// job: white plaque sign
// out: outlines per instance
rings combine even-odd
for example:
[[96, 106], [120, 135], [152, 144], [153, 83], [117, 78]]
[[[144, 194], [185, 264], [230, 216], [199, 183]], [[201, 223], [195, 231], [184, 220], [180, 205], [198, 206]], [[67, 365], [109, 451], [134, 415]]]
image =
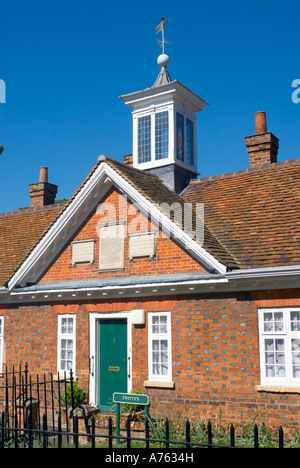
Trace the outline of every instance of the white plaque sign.
[[100, 226], [100, 237], [99, 260], [99, 270], [111, 270], [120, 269], [124, 268], [124, 238], [125, 228], [124, 224], [114, 225]]
[[72, 264], [74, 265], [78, 263], [93, 263], [94, 261], [94, 245], [95, 241], [93, 240], [89, 240], [87, 241], [83, 241], [73, 242], [72, 245]]
[[156, 233], [140, 233], [142, 234], [134, 235], [130, 236], [129, 241], [129, 255], [130, 259], [137, 257], [154, 257], [155, 253], [156, 239]]

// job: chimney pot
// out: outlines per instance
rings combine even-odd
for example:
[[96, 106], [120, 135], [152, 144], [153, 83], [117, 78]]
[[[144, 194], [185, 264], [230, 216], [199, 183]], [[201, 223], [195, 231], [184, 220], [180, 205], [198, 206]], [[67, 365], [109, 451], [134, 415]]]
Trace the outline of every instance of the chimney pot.
[[29, 185], [29, 190], [31, 201], [31, 207], [35, 208], [38, 207], [42, 207], [47, 205], [51, 205], [55, 203], [55, 199], [58, 187], [54, 184], [48, 183], [48, 167], [40, 167], [39, 182], [34, 184]]
[[46, 167], [40, 167], [40, 173], [39, 182], [48, 182], [48, 168]]
[[262, 134], [267, 133], [267, 132], [266, 113], [263, 111], [259, 111], [255, 113], [255, 126], [256, 134]]
[[249, 157], [250, 168], [259, 168], [263, 166], [277, 162], [277, 155], [279, 147], [279, 140], [271, 133], [267, 131], [266, 116], [266, 112], [260, 111], [255, 113], [255, 126], [256, 134], [254, 135], [245, 137], [245, 141]]

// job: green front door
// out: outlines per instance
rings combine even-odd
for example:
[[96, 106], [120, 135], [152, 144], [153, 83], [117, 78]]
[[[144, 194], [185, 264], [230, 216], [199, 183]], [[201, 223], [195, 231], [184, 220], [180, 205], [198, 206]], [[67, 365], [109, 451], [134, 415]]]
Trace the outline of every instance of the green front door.
[[127, 393], [127, 319], [104, 319], [99, 321], [99, 395], [100, 409], [107, 411], [111, 410], [113, 405], [113, 392]]

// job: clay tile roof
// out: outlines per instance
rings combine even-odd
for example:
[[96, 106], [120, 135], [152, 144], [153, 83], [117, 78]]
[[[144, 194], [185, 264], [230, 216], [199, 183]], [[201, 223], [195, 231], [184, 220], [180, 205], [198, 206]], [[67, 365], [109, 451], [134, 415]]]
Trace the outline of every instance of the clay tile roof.
[[[34, 210], [30, 208], [9, 213], [0, 214], [0, 285], [5, 285], [39, 241], [50, 228], [55, 221], [70, 204], [85, 184], [91, 177], [99, 165], [103, 161], [99, 161], [93, 167], [87, 176], [77, 189], [69, 200], [64, 204], [53, 205]], [[171, 205], [177, 202], [182, 205], [185, 201], [182, 197], [168, 189], [156, 175], [133, 168], [115, 160], [106, 157], [104, 161], [151, 202], [159, 204], [164, 203]], [[236, 268], [237, 264], [233, 257], [229, 252], [215, 237], [208, 226], [204, 227], [204, 248], [223, 264], [229, 267]]]
[[241, 268], [249, 268], [270, 267], [300, 264], [300, 159], [296, 159], [266, 166], [258, 170], [248, 170], [226, 175], [192, 181], [183, 197], [190, 202], [200, 201], [204, 203], [205, 221], [218, 242], [231, 253]]
[[30, 208], [0, 215], [0, 285], [5, 285], [13, 273], [26, 257], [31, 250], [49, 227], [55, 218], [59, 215], [63, 208], [63, 204], [57, 204], [34, 210]]

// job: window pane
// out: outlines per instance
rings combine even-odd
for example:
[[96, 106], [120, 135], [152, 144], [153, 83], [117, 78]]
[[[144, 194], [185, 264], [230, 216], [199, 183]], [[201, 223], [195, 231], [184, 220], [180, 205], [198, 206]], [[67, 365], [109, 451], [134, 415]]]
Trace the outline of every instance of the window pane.
[[154, 351], [158, 350], [159, 348], [159, 340], [153, 340], [152, 343], [152, 347]]
[[152, 354], [153, 372], [157, 375], [166, 375], [168, 372], [168, 341], [166, 340], [153, 340], [152, 343]]
[[283, 339], [265, 339], [265, 364], [266, 364], [265, 368], [267, 377], [277, 377], [284, 378], [286, 374], [285, 363], [285, 344]]
[[73, 362], [71, 361], [67, 361], [66, 364], [66, 370], [70, 371], [73, 367], [72, 363], [73, 365]]
[[184, 161], [184, 116], [181, 114], [177, 112], [176, 115], [176, 155], [178, 160], [183, 161]]
[[292, 358], [293, 374], [293, 378], [300, 378], [300, 339], [293, 339], [292, 342]]
[[163, 159], [168, 157], [168, 132], [169, 128], [168, 115], [168, 111], [162, 112], [155, 114], [155, 160]]
[[272, 314], [271, 312], [269, 313], [264, 313], [264, 331], [267, 332], [271, 332], [273, 329], [272, 318]]
[[61, 357], [61, 361], [60, 366], [61, 370], [69, 370], [73, 368], [73, 340], [69, 339], [62, 339], [61, 342], [61, 354], [60, 352]]
[[72, 334], [73, 332], [73, 318], [71, 317], [66, 317], [61, 319], [61, 333], [64, 334]]
[[147, 162], [151, 160], [151, 117], [150, 115], [141, 117], [138, 119], [138, 163], [143, 163]]
[[278, 332], [276, 333], [284, 332], [284, 328], [283, 313], [281, 312], [265, 312], [264, 315], [264, 331], [267, 332]]
[[161, 350], [164, 351], [168, 349], [168, 344], [167, 340], [161, 340]]
[[186, 163], [190, 165], [194, 165], [194, 123], [190, 119], [186, 118]]
[[274, 329], [275, 327], [275, 332], [282, 332], [284, 330], [283, 319], [283, 313], [279, 312], [275, 313], [274, 314], [274, 325], [275, 323]]
[[290, 313], [291, 319], [291, 331], [300, 331], [300, 311], [294, 311]]
[[67, 320], [66, 318], [62, 318], [61, 321], [61, 333], [66, 333], [66, 326]]
[[152, 333], [159, 334], [157, 333], [163, 334], [167, 333], [167, 316], [163, 315], [161, 316], [154, 316], [152, 322]]
[[167, 333], [167, 317], [165, 316], [161, 316], [160, 319], [160, 333]]

